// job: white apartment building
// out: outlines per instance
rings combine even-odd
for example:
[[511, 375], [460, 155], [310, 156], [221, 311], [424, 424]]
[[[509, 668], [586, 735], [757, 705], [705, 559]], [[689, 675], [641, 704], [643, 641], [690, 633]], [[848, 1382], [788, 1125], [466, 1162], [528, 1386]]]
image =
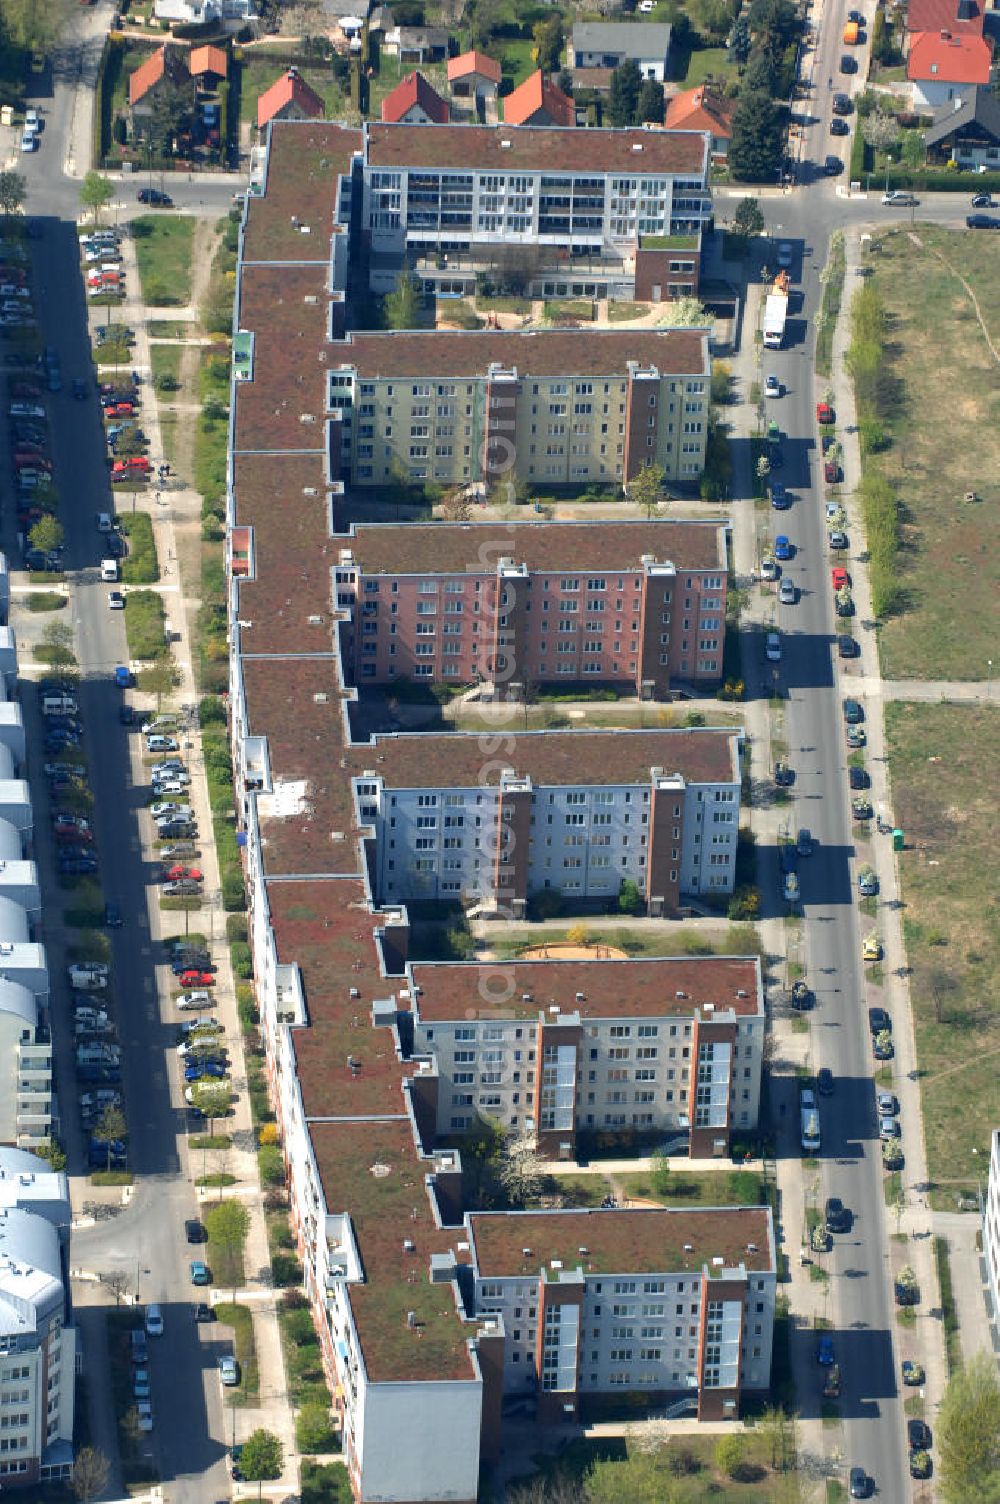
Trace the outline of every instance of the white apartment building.
[[566, 1211], [507, 1214], [475, 1213], [467, 1216], [477, 1314], [500, 1317], [505, 1335], [503, 1387], [506, 1394], [537, 1396], [539, 1421], [573, 1418], [587, 1394], [641, 1390], [680, 1410], [690, 1407], [703, 1419], [736, 1418], [742, 1393], [764, 1393], [769, 1386], [777, 1259], [770, 1211], [766, 1208], [685, 1210], [644, 1208], [620, 1212]]
[[659, 958], [580, 961], [543, 959], [507, 963], [485, 979], [482, 964], [412, 962], [407, 968], [414, 1055], [432, 1057], [438, 1085], [436, 1129], [441, 1136], [463, 1132], [478, 1115], [500, 1122], [510, 1133], [535, 1135], [549, 1155], [575, 1156], [577, 1134], [688, 1134], [694, 1157], [729, 1153], [731, 1132], [753, 1130], [758, 1118], [765, 1017], [760, 963], [756, 957]]
[[681, 895], [730, 893], [734, 885], [740, 802], [740, 775], [736, 732], [707, 729], [699, 732], [521, 733], [509, 760], [483, 758], [477, 736], [448, 735], [447, 742], [432, 736], [377, 738], [378, 755], [368, 766], [362, 749], [354, 762], [363, 766], [354, 783], [359, 823], [373, 828], [376, 848], [374, 886], [378, 902], [447, 898], [522, 911], [529, 895], [549, 890], [577, 899], [612, 898], [629, 879], [655, 910], [675, 910]]
[[64, 1260], [71, 1216], [66, 1176], [50, 1170], [47, 1162], [17, 1150], [0, 1148], [0, 1488], [15, 1488], [67, 1477], [72, 1467], [76, 1334], [68, 1322]]
[[52, 1137], [53, 1101], [51, 1037], [45, 1013], [30, 988], [6, 975], [0, 978], [0, 1145], [13, 1145], [29, 1151]]

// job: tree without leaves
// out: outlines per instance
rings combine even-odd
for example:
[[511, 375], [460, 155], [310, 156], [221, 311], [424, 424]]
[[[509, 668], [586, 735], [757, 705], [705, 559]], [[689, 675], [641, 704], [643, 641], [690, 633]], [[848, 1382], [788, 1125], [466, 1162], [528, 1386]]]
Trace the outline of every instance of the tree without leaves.
[[87, 1504], [105, 1490], [108, 1481], [110, 1470], [108, 1460], [102, 1452], [92, 1447], [84, 1447], [78, 1452], [72, 1470], [71, 1481], [74, 1494], [81, 1504]]
[[768, 95], [762, 91], [753, 91], [740, 95], [733, 117], [732, 130], [728, 160], [733, 174], [738, 180], [755, 182], [773, 181], [781, 161], [782, 151], [782, 131], [779, 111]]
[[696, 298], [688, 296], [671, 300], [663, 306], [663, 310], [658, 319], [658, 327], [698, 327], [711, 328], [712, 318]]
[[99, 224], [101, 211], [114, 198], [114, 186], [110, 179], [95, 171], [89, 171], [84, 178], [80, 191], [80, 200], [83, 207], [92, 210], [95, 227]]
[[994, 1360], [985, 1352], [980, 1352], [950, 1379], [938, 1414], [937, 1429], [939, 1490], [947, 1504], [966, 1504], [974, 1499], [979, 1504], [994, 1504], [1000, 1496], [1000, 1390]]
[[522, 1134], [506, 1139], [501, 1152], [498, 1168], [498, 1178], [512, 1205], [521, 1206], [538, 1196], [543, 1179], [542, 1163], [532, 1137]]
[[64, 540], [64, 530], [60, 522], [53, 516], [47, 514], [38, 520], [31, 528], [28, 535], [31, 546], [47, 554], [60, 548]]
[[102, 1283], [115, 1297], [116, 1307], [120, 1306], [122, 1301], [129, 1292], [130, 1287], [128, 1275], [124, 1270], [113, 1270], [102, 1277]]

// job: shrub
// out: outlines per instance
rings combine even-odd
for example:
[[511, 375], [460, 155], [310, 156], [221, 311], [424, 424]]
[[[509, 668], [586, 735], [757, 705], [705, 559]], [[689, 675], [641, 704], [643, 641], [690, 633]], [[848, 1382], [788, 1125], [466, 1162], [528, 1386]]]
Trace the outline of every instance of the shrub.
[[327, 1453], [336, 1449], [336, 1435], [332, 1427], [329, 1409], [317, 1404], [304, 1405], [296, 1418], [296, 1440], [299, 1453]]
[[285, 1185], [285, 1167], [283, 1155], [281, 1149], [276, 1146], [267, 1145], [258, 1150], [258, 1161], [260, 1177], [263, 1184], [267, 1186], [274, 1186]]
[[288, 1311], [282, 1322], [283, 1329], [289, 1341], [298, 1346], [314, 1343], [316, 1339], [316, 1332], [307, 1301], [304, 1304]]
[[249, 945], [244, 942], [240, 941], [232, 944], [230, 948], [231, 960], [234, 973], [239, 979], [246, 980], [250, 979], [253, 974], [252, 954]]
[[154, 584], [160, 577], [151, 519], [148, 514], [138, 512], [134, 514], [122, 514], [119, 519], [120, 526], [129, 539], [129, 552], [122, 564], [122, 579], [129, 584]]
[[302, 1291], [295, 1289], [288, 1289], [281, 1296], [280, 1304], [283, 1311], [290, 1312], [308, 1308], [309, 1303], [307, 1298]]
[[262, 1126], [258, 1135], [258, 1143], [262, 1146], [278, 1145], [280, 1142], [280, 1133], [275, 1123], [267, 1123]]
[[230, 944], [238, 942], [248, 942], [248, 926], [246, 914], [229, 914], [226, 921], [226, 935]]
[[282, 1288], [301, 1284], [303, 1276], [302, 1266], [295, 1256], [285, 1253], [277, 1253], [271, 1258], [272, 1279], [275, 1287]]
[[244, 1034], [252, 1032], [257, 1026], [259, 1022], [259, 1012], [251, 988], [237, 987], [237, 1006], [241, 1029]]
[[211, 725], [225, 727], [226, 723], [226, 713], [223, 701], [218, 696], [206, 696], [201, 699], [198, 706], [199, 724], [203, 728]]

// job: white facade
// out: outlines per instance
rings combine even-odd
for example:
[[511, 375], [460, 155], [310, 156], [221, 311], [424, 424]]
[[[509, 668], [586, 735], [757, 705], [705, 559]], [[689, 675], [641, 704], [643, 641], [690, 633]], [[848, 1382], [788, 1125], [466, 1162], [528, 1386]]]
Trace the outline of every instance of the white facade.
[[[574, 257], [597, 256], [608, 249], [619, 255], [634, 248], [638, 237], [694, 233], [709, 220], [712, 208], [708, 187], [708, 157], [707, 136], [703, 169], [698, 174], [587, 172], [586, 167], [566, 172], [481, 170], [474, 168], [427, 169], [365, 165], [363, 218], [374, 251], [401, 254], [405, 246], [478, 251], [513, 244], [559, 248], [572, 245]], [[460, 137], [456, 145], [456, 163], [461, 164]], [[461, 205], [458, 221], [455, 205]]]
[[[414, 1053], [434, 1056], [439, 1080], [437, 1129], [442, 1136], [465, 1130], [477, 1113], [497, 1120], [513, 1134], [568, 1127], [584, 1130], [683, 1131], [691, 1127], [690, 1104], [692, 1020], [669, 1016], [594, 1018], [551, 1012], [544, 1017], [547, 1026], [581, 1026], [584, 1035], [578, 1049], [567, 1046], [575, 1106], [575, 1123], [536, 1122], [532, 1114], [540, 1063], [537, 1058], [538, 1023], [530, 1019], [414, 1021]], [[729, 1122], [743, 1132], [753, 1127], [758, 1119], [764, 1020], [762, 1016], [733, 1020], [738, 1034], [733, 1057], [719, 1073]], [[731, 1016], [719, 1009], [712, 1016], [716, 1023]]]
[[154, 15], [156, 20], [186, 24], [203, 24], [215, 22], [243, 22], [256, 19], [257, 13], [251, 0], [155, 0]]
[[18, 982], [3, 977], [0, 981], [0, 1143], [30, 1149], [51, 1138], [52, 1129], [52, 1052], [48, 1029], [40, 1027], [38, 1004], [30, 991]]
[[[550, 889], [577, 898], [614, 897], [625, 879], [632, 879], [644, 892], [651, 853], [649, 827], [651, 784], [546, 786], [513, 775], [502, 778], [500, 787], [389, 789], [375, 772], [354, 782], [360, 820], [373, 826], [376, 838], [376, 900], [389, 902], [464, 897], [486, 901], [493, 895], [500, 793], [527, 790], [532, 794], [528, 892]], [[677, 779], [673, 787], [683, 819], [676, 859], [681, 893], [730, 893], [734, 887], [740, 792], [738, 782], [690, 784]]]

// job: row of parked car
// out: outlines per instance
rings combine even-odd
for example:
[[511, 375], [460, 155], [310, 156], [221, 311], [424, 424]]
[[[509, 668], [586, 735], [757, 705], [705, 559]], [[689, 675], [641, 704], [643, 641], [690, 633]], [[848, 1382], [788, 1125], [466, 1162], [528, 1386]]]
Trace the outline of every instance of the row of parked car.
[[94, 229], [82, 234], [79, 238], [80, 249], [88, 297], [93, 298], [104, 297], [120, 300], [125, 296], [125, 276], [121, 246], [122, 236], [120, 231], [110, 228]]
[[109, 965], [89, 960], [68, 965], [67, 975], [73, 1020], [77, 1080], [87, 1088], [79, 1096], [80, 1121], [87, 1137], [88, 1162], [91, 1169], [99, 1170], [124, 1168], [127, 1162], [127, 1134], [109, 1131], [108, 1114], [125, 1112], [120, 1082], [121, 1051], [112, 1010]]

